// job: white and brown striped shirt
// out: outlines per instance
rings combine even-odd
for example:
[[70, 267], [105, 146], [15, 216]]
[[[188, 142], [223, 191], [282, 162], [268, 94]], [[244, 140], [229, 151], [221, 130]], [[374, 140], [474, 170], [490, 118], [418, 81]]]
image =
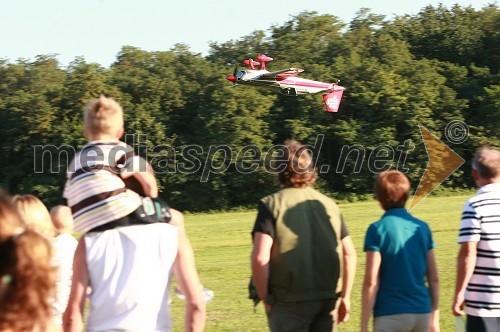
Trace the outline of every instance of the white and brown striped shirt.
[[134, 156], [132, 147], [120, 141], [106, 142], [94, 141], [86, 144], [75, 156], [69, 167], [67, 174], [67, 180], [64, 190], [64, 196], [67, 200], [68, 205], [72, 210], [74, 222], [74, 228], [76, 232], [85, 233], [96, 227], [126, 216], [137, 209], [141, 203], [141, 197], [133, 191], [126, 188], [124, 182], [118, 174], [120, 170], [125, 168], [129, 170], [139, 164], [137, 160], [141, 157]]
[[468, 284], [465, 296], [466, 306], [466, 313], [473, 316], [486, 317], [500, 317], [500, 183], [494, 183], [483, 186], [475, 196], [467, 201], [464, 206], [458, 242], [460, 243], [469, 242], [477, 242], [477, 256], [476, 263], [473, 274]]

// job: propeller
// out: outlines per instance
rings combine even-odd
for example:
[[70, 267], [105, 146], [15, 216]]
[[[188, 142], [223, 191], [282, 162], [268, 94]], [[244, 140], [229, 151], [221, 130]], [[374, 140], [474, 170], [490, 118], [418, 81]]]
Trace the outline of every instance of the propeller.
[[237, 83], [238, 64], [239, 63], [236, 63], [233, 73], [233, 75], [227, 76], [226, 79], [234, 83], [235, 86]]

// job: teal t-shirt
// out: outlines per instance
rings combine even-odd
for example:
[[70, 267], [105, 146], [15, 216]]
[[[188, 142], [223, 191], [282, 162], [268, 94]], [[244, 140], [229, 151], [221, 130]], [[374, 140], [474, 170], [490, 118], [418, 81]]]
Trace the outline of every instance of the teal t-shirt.
[[414, 217], [405, 208], [395, 208], [387, 211], [380, 220], [370, 225], [366, 234], [364, 250], [380, 252], [382, 258], [379, 275], [379, 285], [374, 308], [374, 317], [381, 316], [408, 313], [431, 313], [430, 293], [426, 285], [427, 255], [429, 250], [434, 248], [434, 244], [429, 226], [424, 222]]

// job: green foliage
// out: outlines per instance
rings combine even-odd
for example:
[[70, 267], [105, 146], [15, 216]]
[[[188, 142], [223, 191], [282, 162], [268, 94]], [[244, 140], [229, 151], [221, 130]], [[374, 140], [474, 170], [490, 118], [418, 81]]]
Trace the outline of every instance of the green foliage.
[[309, 66], [316, 65], [329, 65], [332, 57], [342, 48], [342, 44], [339, 31], [343, 28], [344, 24], [335, 17], [330, 15], [319, 15], [315, 12], [304, 12], [299, 15], [292, 17], [292, 19], [280, 26], [273, 26], [271, 29], [271, 40], [269, 44], [271, 49], [277, 60], [276, 66], [306, 67], [309, 71]]
[[482, 39], [484, 33], [481, 24], [478, 25], [480, 14], [470, 7], [465, 9], [457, 5], [448, 10], [442, 3], [436, 8], [430, 5], [426, 7], [415, 17], [402, 17], [402, 33], [409, 42], [413, 53], [420, 58], [438, 59], [443, 61], [447, 61], [464, 65], [471, 63], [476, 56], [477, 52], [483, 48], [483, 43]]
[[[212, 43], [207, 57], [191, 53], [187, 45], [179, 44], [167, 51], [148, 52], [132, 46], [124, 46], [109, 69], [79, 57], [63, 70], [53, 55], [40, 55], [32, 61], [20, 60], [15, 63], [0, 59], [0, 152], [0, 185], [13, 193], [34, 192], [49, 204], [61, 203], [67, 161], [85, 141], [82, 134], [82, 109], [89, 100], [103, 94], [116, 98], [123, 105], [128, 142], [153, 165], [164, 197], [181, 210], [206, 211], [253, 206], [260, 197], [276, 189], [275, 177], [269, 166], [272, 147], [288, 138], [295, 138], [311, 146], [320, 175], [316, 187], [351, 201], [370, 197], [374, 174], [389, 167], [405, 170], [416, 187], [428, 162], [419, 127], [424, 126], [468, 161], [477, 146], [488, 142], [499, 147], [500, 91], [498, 80], [500, 15], [496, 5], [489, 5], [478, 11], [456, 5], [450, 8], [426, 6], [417, 15], [407, 15], [388, 20], [363, 7], [348, 25], [331, 15], [308, 12], [298, 13], [284, 23], [223, 43]], [[321, 96], [289, 97], [249, 87], [232, 87], [224, 78], [246, 57], [253, 57], [262, 53], [270, 54], [276, 60], [268, 65], [270, 70], [291, 66], [304, 68], [303, 77], [328, 82], [339, 80], [346, 89], [339, 114], [325, 113]], [[446, 189], [467, 189], [473, 185], [468, 173], [471, 165], [466, 164], [441, 185]], [[449, 139], [445, 130], [448, 124], [458, 120], [467, 124], [469, 133], [464, 142], [457, 143]], [[35, 153], [38, 146], [52, 153]]]

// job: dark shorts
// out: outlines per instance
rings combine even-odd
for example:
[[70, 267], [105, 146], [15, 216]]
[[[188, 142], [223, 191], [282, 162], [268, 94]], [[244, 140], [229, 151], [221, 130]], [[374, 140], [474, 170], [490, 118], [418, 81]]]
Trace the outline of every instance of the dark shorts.
[[336, 331], [336, 299], [330, 299], [328, 300], [314, 301], [287, 303], [279, 302], [273, 305], [272, 309], [268, 316], [269, 327], [271, 332], [317, 332]]
[[482, 317], [467, 315], [466, 331], [471, 332], [500, 332], [500, 317]]

